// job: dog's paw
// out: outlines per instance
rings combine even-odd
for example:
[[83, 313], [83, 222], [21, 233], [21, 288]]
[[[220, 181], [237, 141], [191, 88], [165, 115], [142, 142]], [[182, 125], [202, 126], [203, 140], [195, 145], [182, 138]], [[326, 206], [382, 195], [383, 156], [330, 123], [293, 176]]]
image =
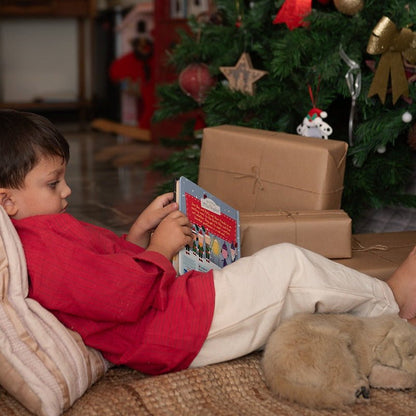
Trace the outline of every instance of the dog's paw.
[[350, 394], [352, 394], [352, 391], [354, 392], [354, 399], [353, 403], [369, 401], [368, 400], [370, 397], [370, 386], [368, 378], [361, 375], [356, 381], [355, 383], [351, 384], [352, 390]]
[[410, 389], [416, 387], [416, 379], [415, 375], [406, 372], [398, 369], [378, 364], [378, 365], [373, 366], [369, 378], [371, 386], [375, 388], [403, 389]]
[[359, 399], [362, 397], [364, 399], [369, 399], [370, 397], [370, 389], [366, 386], [361, 386], [360, 388], [356, 390], [355, 395], [356, 398]]
[[370, 388], [367, 378], [357, 379], [349, 383], [339, 383], [331, 386], [331, 388], [327, 390], [327, 395], [325, 398], [334, 408], [338, 407], [342, 407], [348, 405], [352, 405], [358, 403], [368, 402], [370, 397]]

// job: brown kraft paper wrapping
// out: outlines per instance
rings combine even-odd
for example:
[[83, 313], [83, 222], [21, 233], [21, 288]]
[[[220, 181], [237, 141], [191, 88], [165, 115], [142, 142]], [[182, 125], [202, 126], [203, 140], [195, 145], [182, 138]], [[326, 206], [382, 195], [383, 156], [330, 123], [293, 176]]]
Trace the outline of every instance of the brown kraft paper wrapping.
[[348, 259], [337, 259], [336, 261], [347, 266], [355, 269], [374, 277], [384, 280], [388, 279], [398, 267], [406, 258], [416, 244], [416, 231], [405, 231], [401, 232], [395, 232], [364, 234], [356, 234], [352, 236], [352, 258]]
[[241, 250], [242, 256], [248, 256], [265, 247], [278, 243], [289, 242], [313, 251], [329, 258], [351, 258], [351, 218], [342, 210], [325, 210], [323, 211], [291, 211], [269, 212], [240, 212]]
[[347, 144], [342, 141], [317, 139], [289, 134], [235, 126], [225, 125], [205, 128], [202, 143], [198, 184], [240, 211], [246, 211], [307, 210], [339, 209], [341, 205], [347, 148]]

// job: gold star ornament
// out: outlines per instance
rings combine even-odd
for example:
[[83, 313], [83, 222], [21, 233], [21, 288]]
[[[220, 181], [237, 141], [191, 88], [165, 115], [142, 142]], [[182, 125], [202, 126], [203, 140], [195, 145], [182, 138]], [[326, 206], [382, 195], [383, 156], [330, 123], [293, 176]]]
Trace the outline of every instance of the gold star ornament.
[[250, 56], [248, 53], [244, 52], [240, 57], [237, 63], [234, 67], [219, 67], [220, 71], [224, 74], [228, 81], [229, 85], [232, 90], [240, 91], [246, 93], [250, 95], [254, 95], [255, 89], [254, 83], [262, 77], [267, 74], [267, 71], [258, 70], [253, 68]]

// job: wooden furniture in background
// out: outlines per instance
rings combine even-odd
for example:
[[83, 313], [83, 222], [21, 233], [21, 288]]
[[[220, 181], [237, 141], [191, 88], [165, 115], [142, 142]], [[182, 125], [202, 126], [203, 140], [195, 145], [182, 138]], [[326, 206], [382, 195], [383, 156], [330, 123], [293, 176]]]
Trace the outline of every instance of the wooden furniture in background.
[[86, 92], [87, 72], [87, 66], [86, 59], [87, 47], [86, 42], [87, 36], [87, 26], [91, 27], [91, 23], [96, 11], [96, 0], [0, 0], [0, 20], [10, 18], [52, 18], [56, 19], [61, 18], [73, 18], [77, 20], [78, 69], [78, 85], [77, 100], [73, 102], [49, 102], [45, 101], [21, 102], [0, 102], [0, 107], [5, 108], [9, 108], [31, 110], [79, 109], [81, 119], [85, 119], [87, 110], [91, 104]]

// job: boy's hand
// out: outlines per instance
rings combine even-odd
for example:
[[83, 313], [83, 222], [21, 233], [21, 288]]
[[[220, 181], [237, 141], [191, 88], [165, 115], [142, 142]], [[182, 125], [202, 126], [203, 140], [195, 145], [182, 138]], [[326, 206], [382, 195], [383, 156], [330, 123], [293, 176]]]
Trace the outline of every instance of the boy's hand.
[[136, 244], [144, 248], [146, 248], [149, 242], [150, 233], [155, 229], [164, 218], [172, 212], [177, 211], [178, 207], [177, 203], [173, 201], [174, 194], [171, 192], [159, 196], [153, 201], [143, 211], [132, 226], [125, 240], [127, 240]]
[[187, 245], [192, 245], [194, 237], [192, 230], [192, 226], [187, 217], [180, 211], [176, 210], [164, 218], [154, 232], [151, 237], [150, 243], [147, 249], [153, 251], [155, 251], [163, 255], [170, 260], [184, 247]]

